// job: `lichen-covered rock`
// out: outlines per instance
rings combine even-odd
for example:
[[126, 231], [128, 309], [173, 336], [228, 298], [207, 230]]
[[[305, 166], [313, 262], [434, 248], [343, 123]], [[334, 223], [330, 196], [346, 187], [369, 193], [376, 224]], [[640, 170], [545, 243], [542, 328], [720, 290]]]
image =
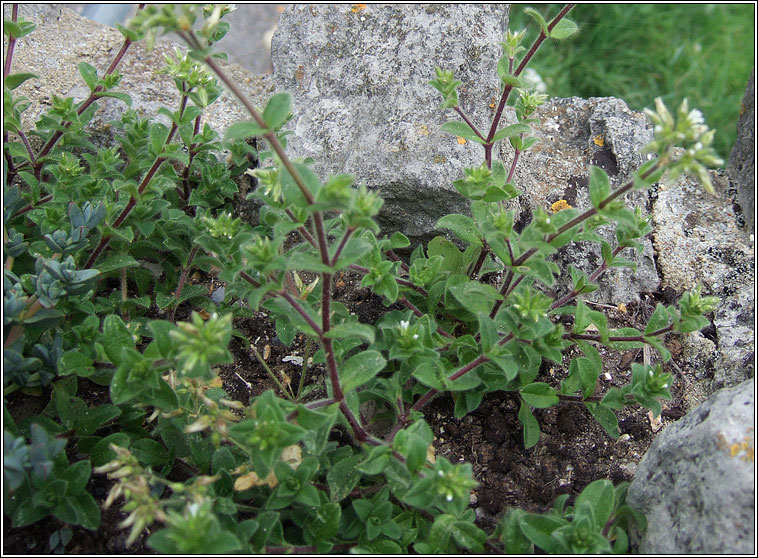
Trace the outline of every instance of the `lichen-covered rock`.
[[[29, 97], [31, 105], [23, 115], [23, 125], [31, 128], [40, 114], [48, 109], [52, 95], [63, 97], [73, 96], [78, 102], [89, 96], [89, 91], [77, 69], [79, 62], [86, 62], [96, 67], [99, 75], [103, 74], [115, 57], [124, 40], [119, 31], [81, 16], [61, 5], [25, 4], [20, 6], [18, 15], [37, 24], [35, 31], [17, 41], [14, 52], [12, 72], [33, 72], [40, 77], [23, 83], [14, 93]], [[131, 45], [118, 69], [123, 77], [117, 90], [127, 93], [132, 99], [132, 107], [142, 115], [168, 123], [168, 118], [156, 113], [162, 105], [176, 111], [180, 105], [180, 96], [170, 76], [157, 73], [165, 64], [164, 55], [175, 56], [174, 49], [179, 46], [185, 52], [187, 47], [167, 40], [158, 40], [153, 50], [148, 50], [143, 41]], [[221, 133], [233, 123], [250, 117], [231, 94], [224, 90], [220, 98], [204, 111], [204, 121]], [[235, 64], [227, 65], [221, 62], [240, 87], [256, 104], [261, 105], [274, 91], [269, 76], [254, 76]], [[97, 133], [104, 133], [109, 121], [119, 118], [127, 107], [122, 101], [111, 98], [102, 98], [96, 102], [101, 107], [89, 127]]]
[[634, 479], [629, 488], [627, 500], [630, 505], [644, 513], [647, 519], [647, 532], [638, 539], [640, 554], [755, 554], [754, 445], [755, 438], [754, 421], [754, 380], [750, 379], [734, 388], [720, 390], [679, 421], [666, 428], [656, 439], [639, 464]]
[[738, 228], [733, 207], [727, 193], [727, 179], [722, 171], [710, 173], [716, 194], [708, 194], [690, 178], [682, 177], [673, 184], [662, 183], [657, 189], [653, 210], [653, 234], [663, 286], [675, 289], [678, 294], [702, 284], [702, 293], [717, 296], [722, 300], [715, 314], [714, 324], [717, 328], [718, 354], [710, 368], [713, 381], [709, 391], [737, 384], [754, 375], [754, 283], [755, 279], [754, 246], [746, 232]]

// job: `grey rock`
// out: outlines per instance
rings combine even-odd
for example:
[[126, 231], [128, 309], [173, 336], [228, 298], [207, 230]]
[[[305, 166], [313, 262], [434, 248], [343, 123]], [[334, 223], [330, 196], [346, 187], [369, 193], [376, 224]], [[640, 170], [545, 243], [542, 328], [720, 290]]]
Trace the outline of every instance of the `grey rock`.
[[745, 228], [749, 231], [754, 232], [755, 228], [754, 214], [755, 210], [755, 100], [754, 68], [750, 75], [740, 110], [737, 139], [730, 155], [727, 171], [737, 190], [737, 199], [741, 207], [745, 222]]
[[754, 283], [741, 286], [734, 295], [727, 300], [717, 309], [714, 321], [717, 331], [719, 350], [719, 359], [715, 368], [715, 373], [711, 386], [712, 390], [735, 385], [749, 378], [754, 377], [755, 349], [755, 288]]
[[271, 46], [275, 84], [293, 94], [295, 115], [289, 126], [295, 133], [288, 141], [288, 151], [295, 156], [315, 158], [314, 170], [325, 180], [327, 174], [350, 172], [370, 188], [379, 190], [386, 203], [379, 220], [384, 231], [401, 230], [416, 241], [431, 239], [435, 221], [445, 214], [466, 212], [468, 204], [452, 186], [452, 181], [462, 177], [462, 168], [482, 165], [484, 152], [477, 146], [457, 144], [456, 138], [439, 130], [443, 123], [456, 117], [452, 110], [440, 111], [441, 96], [427, 82], [435, 77], [434, 66], [453, 70], [462, 83], [460, 101], [473, 122], [483, 127], [491, 121], [494, 110], [487, 106], [499, 91], [499, 79], [495, 70], [508, 14], [508, 5], [368, 5], [364, 10], [344, 5], [291, 5], [283, 12]]
[[679, 421], [669, 426], [657, 437], [639, 465], [628, 492], [627, 502], [646, 516], [648, 526], [645, 535], [637, 535], [640, 554], [755, 554], [754, 445], [754, 379], [733, 388], [719, 391]]
[[[35, 31], [16, 42], [12, 72], [31, 71], [40, 77], [23, 83], [15, 92], [28, 97], [32, 104], [24, 114], [24, 126], [32, 127], [39, 115], [49, 107], [51, 95], [74, 96], [78, 102], [90, 94], [78, 71], [77, 64], [84, 61], [96, 67], [100, 75], [107, 69], [123, 42], [123, 36], [115, 29], [83, 17], [60, 5], [23, 4], [19, 9], [19, 15], [38, 24]], [[152, 117], [167, 123], [167, 118], [157, 114], [158, 107], [165, 106], [172, 110], [178, 109], [180, 97], [170, 76], [156, 73], [165, 65], [164, 55], [174, 56], [174, 48], [179, 47], [186, 52], [185, 46], [166, 40], [158, 40], [153, 51], [148, 51], [143, 41], [131, 45], [118, 68], [123, 77], [118, 89], [129, 94], [133, 102], [132, 106], [144, 116]], [[255, 104], [262, 105], [273, 92], [273, 86], [269, 76], [254, 76], [237, 65], [222, 63], [226, 70]], [[205, 121], [221, 133], [234, 122], [248, 117], [235, 98], [225, 91], [218, 100], [205, 111]], [[123, 102], [110, 98], [104, 98], [98, 101], [101, 108], [89, 126], [100, 133], [107, 128], [107, 122], [119, 118], [126, 108]], [[10, 14], [10, 7], [4, 7], [5, 13]]]
[[653, 210], [653, 243], [656, 249], [663, 287], [671, 287], [680, 294], [702, 284], [702, 294], [719, 296], [721, 303], [715, 313], [714, 323], [717, 329], [718, 351], [714, 356], [712, 372], [713, 380], [707, 391], [734, 385], [754, 375], [754, 285], [755, 277], [754, 244], [745, 230], [738, 227], [732, 203], [727, 193], [728, 181], [723, 172], [710, 172], [716, 194], [708, 194], [690, 178], [682, 177], [673, 184], [661, 183], [657, 189]]

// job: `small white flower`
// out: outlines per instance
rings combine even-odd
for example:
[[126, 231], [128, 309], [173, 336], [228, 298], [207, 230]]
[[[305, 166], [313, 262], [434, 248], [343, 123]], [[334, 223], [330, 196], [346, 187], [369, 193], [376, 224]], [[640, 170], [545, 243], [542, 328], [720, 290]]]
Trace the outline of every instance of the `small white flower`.
[[401, 321], [400, 324], [400, 329], [404, 331], [408, 329], [410, 324], [410, 322], [408, 321]]

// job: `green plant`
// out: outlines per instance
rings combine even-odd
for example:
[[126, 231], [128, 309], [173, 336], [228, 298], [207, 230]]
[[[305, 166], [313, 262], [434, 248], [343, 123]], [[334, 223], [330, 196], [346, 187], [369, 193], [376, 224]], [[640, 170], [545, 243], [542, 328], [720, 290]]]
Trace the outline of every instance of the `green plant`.
[[[6, 73], [5, 199], [5, 395], [21, 388], [51, 395], [44, 413], [6, 427], [6, 494], [15, 526], [52, 514], [67, 523], [96, 528], [99, 517], [83, 489], [92, 468], [114, 480], [105, 507], [123, 497], [130, 543], [157, 521], [147, 545], [164, 553], [313, 552], [482, 552], [484, 548], [522, 551], [532, 544], [551, 552], [625, 549], [625, 521], [635, 515], [623, 506], [623, 490], [603, 481], [589, 485], [569, 509], [563, 496], [556, 504], [557, 515], [535, 516], [514, 511], [491, 537], [475, 524], [468, 496], [475, 485], [471, 465], [435, 456], [422, 410], [435, 396], [450, 392], [459, 418], [476, 409], [488, 392], [509, 391], [519, 395], [524, 446], [535, 446], [541, 432], [531, 409], [583, 403], [611, 437], [619, 435], [615, 409], [640, 404], [660, 414], [659, 397], [669, 397], [670, 376], [660, 367], [635, 365], [630, 386], [596, 395], [602, 361], [595, 344], [619, 348], [652, 345], [666, 362], [671, 357], [660, 339], [668, 333], [702, 329], [717, 300], [694, 291], [672, 306], [659, 305], [643, 331], [609, 329], [606, 317], [577, 298], [595, 289], [596, 279], [610, 266], [631, 265], [618, 256], [650, 230], [646, 217], [624, 205], [623, 194], [688, 171], [710, 187], [704, 165], [718, 164], [700, 114], [683, 104], [674, 118], [660, 101], [650, 116], [657, 128], [652, 159], [615, 191], [601, 168], [590, 169], [590, 209], [537, 214], [522, 231], [501, 203], [520, 194], [511, 179], [521, 153], [534, 145], [532, 114], [545, 98], [525, 89], [520, 75], [545, 38], [563, 39], [577, 31], [564, 9], [548, 23], [534, 12], [541, 33], [516, 67], [524, 34], [506, 33], [498, 69], [504, 88], [489, 132], [480, 132], [458, 105], [455, 75], [439, 68], [431, 83], [464, 121], [446, 123], [442, 129], [484, 145], [484, 163], [453, 184], [471, 203], [471, 215], [447, 215], [437, 225], [453, 232], [465, 249], [439, 235], [404, 262], [393, 251], [410, 245], [403, 233], [380, 237], [376, 220], [382, 199], [344, 173], [321, 181], [305, 161], [289, 159], [285, 148], [292, 101], [287, 93], [275, 94], [259, 112], [216, 62], [211, 46], [229, 27], [221, 19], [228, 7], [143, 7], [123, 34], [126, 42], [168, 31], [178, 32], [191, 49], [165, 61], [182, 99], [177, 111], [161, 110], [173, 122], [170, 128], [126, 112], [116, 125], [118, 145], [102, 148], [90, 141], [85, 126], [95, 112], [94, 100], [107, 94], [129, 103], [128, 95], [114, 91], [116, 63], [101, 79], [90, 65], [79, 66], [92, 98], [81, 103], [57, 98], [34, 132], [44, 148], [35, 152], [20, 123], [26, 102], [12, 93], [27, 75]], [[246, 405], [228, 398], [214, 367], [231, 361], [232, 315], [249, 315], [262, 306], [275, 318], [277, 336], [287, 346], [301, 333], [319, 346], [312, 360], [326, 370], [325, 398], [265, 391]], [[362, 286], [406, 310], [390, 310], [374, 325], [361, 323], [332, 295], [336, 275], [348, 268], [363, 274]], [[604, 261], [593, 274], [572, 270], [573, 289], [555, 300], [542, 293], [560, 271], [549, 257], [570, 241], [600, 242]], [[199, 121], [204, 108], [218, 97], [221, 88], [199, 63], [204, 63], [247, 109], [253, 120], [232, 125], [223, 142]], [[232, 176], [243, 171], [247, 160], [259, 185], [251, 195], [260, 202], [260, 225], [253, 228], [231, 215]], [[222, 315], [185, 282], [190, 271], [214, 266], [228, 286]], [[47, 482], [56, 483], [58, 500], [43, 500], [50, 487], [35, 480], [25, 438], [45, 435]], [[539, 376], [542, 358], [559, 363], [572, 345], [584, 355], [570, 361], [568, 378], [555, 388]], [[107, 386], [111, 402], [90, 409], [77, 393], [88, 381]], [[492, 157], [494, 143], [507, 139], [515, 151], [510, 170]], [[515, 88], [517, 124], [499, 129], [503, 111]], [[88, 457], [69, 466], [63, 451], [67, 439], [76, 440], [76, 452]], [[13, 16], [8, 61], [16, 36], [30, 27]], [[206, 312], [175, 322], [181, 303]], [[605, 225], [616, 225], [615, 247], [596, 232]], [[390, 421], [387, 435], [379, 435], [371, 418]], [[252, 136], [266, 145], [259, 153], [247, 144]], [[361, 413], [370, 401], [378, 411], [372, 418]], [[338, 443], [334, 431], [346, 432], [352, 442]], [[554, 317], [571, 316], [570, 332]], [[230, 151], [231, 162], [221, 162], [220, 148]], [[289, 233], [299, 234], [301, 243], [284, 242]], [[318, 277], [306, 285], [299, 271]], [[169, 311], [161, 320], [153, 309]]]

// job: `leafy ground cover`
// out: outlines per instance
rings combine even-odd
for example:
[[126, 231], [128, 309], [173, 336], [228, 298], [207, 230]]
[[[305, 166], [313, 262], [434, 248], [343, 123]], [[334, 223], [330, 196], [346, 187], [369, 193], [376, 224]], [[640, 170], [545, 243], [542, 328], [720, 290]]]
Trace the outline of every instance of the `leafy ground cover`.
[[[642, 250], [639, 239], [650, 232], [649, 219], [623, 202], [624, 194], [688, 172], [712, 189], [706, 167], [720, 164], [701, 114], [683, 102], [673, 115], [657, 98], [649, 160], [625, 183], [614, 189], [602, 168], [590, 167], [586, 209], [560, 204], [519, 224], [503, 203], [521, 194], [511, 180], [520, 154], [534, 146], [535, 111], [546, 97], [527, 88], [520, 75], [546, 38], [565, 40], [577, 32], [569, 4], [550, 20], [531, 12], [540, 33], [527, 51], [522, 34], [506, 32], [497, 72], [503, 84], [490, 131], [479, 131], [459, 105], [455, 74], [440, 68], [429, 82], [442, 96], [442, 107], [461, 117], [441, 129], [482, 146], [485, 161], [452, 184], [470, 203], [471, 215], [445, 215], [436, 225], [458, 238], [459, 245], [440, 235], [402, 259], [394, 252], [411, 244], [400, 231], [383, 237], [375, 220], [383, 200], [349, 174], [318, 178], [305, 160], [291, 160], [286, 151], [292, 98], [286, 92], [273, 95], [262, 110], [253, 106], [219, 64], [211, 46], [229, 29], [221, 19], [229, 7], [145, 6], [122, 32], [124, 44], [104, 74], [85, 61], [77, 66], [90, 95], [82, 101], [52, 97], [50, 109], [30, 131], [21, 124], [29, 103], [15, 90], [35, 75], [10, 72], [15, 41], [35, 30], [14, 8], [6, 26], [4, 166], [4, 496], [8, 547], [55, 551], [116, 552], [147, 547], [162, 553], [299, 552], [449, 553], [459, 551], [625, 552], [628, 527], [645, 519], [625, 504], [626, 481], [664, 411], [660, 399], [673, 399], [666, 416], [681, 414], [680, 386], [667, 370], [679, 368], [676, 335], [708, 328], [717, 299], [699, 293], [645, 293], [639, 305], [610, 307], [582, 301], [608, 266], [634, 266], [622, 253]], [[180, 97], [177, 107], [160, 109], [170, 126], [142, 117], [119, 86], [118, 64], [133, 42], [169, 31], [177, 32], [190, 48], [164, 60]], [[560, 270], [550, 257], [572, 241], [599, 243], [603, 259], [591, 273], [571, 268], [569, 292], [550, 291]], [[222, 138], [202, 120], [203, 111], [220, 96], [222, 83], [253, 117], [231, 126]], [[112, 125], [115, 140], [105, 147], [87, 129], [103, 97], [114, 98], [128, 107]], [[255, 178], [250, 195], [260, 206], [257, 224], [244, 223], [232, 213], [241, 200], [237, 183]], [[492, 155], [497, 141], [508, 141], [515, 153], [509, 169]], [[518, 122], [500, 129], [501, 115], [512, 92]]]

